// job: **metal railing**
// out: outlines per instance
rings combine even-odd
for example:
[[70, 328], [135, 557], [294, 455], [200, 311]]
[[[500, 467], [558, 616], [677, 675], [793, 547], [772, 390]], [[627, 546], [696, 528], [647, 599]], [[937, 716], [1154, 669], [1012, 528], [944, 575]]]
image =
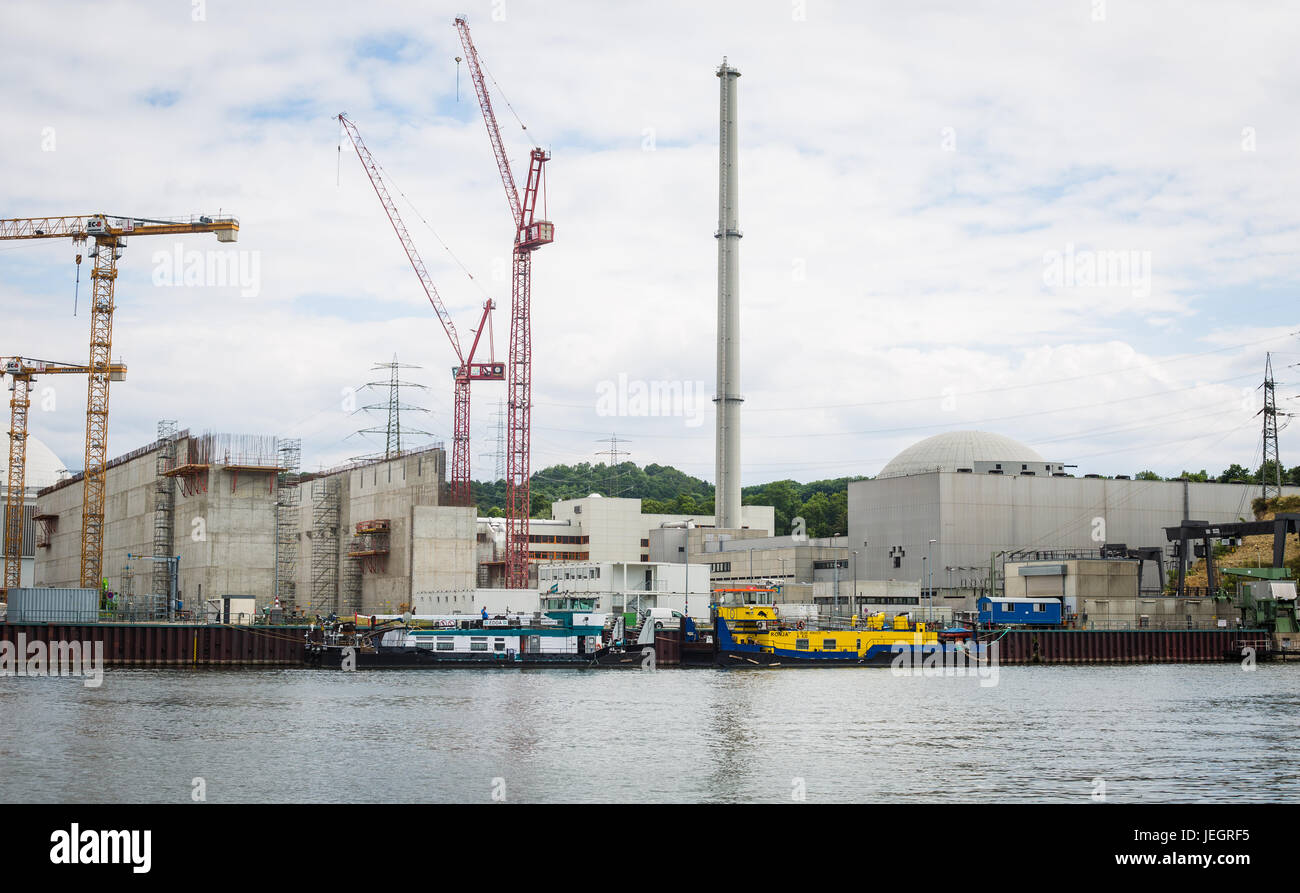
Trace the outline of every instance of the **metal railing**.
[[1159, 618], [1153, 617], [1144, 622], [1137, 619], [1089, 620], [1074, 628], [1086, 630], [1217, 630], [1239, 628], [1235, 620], [1230, 619], [1227, 627], [1218, 627], [1218, 618], [1191, 619]]

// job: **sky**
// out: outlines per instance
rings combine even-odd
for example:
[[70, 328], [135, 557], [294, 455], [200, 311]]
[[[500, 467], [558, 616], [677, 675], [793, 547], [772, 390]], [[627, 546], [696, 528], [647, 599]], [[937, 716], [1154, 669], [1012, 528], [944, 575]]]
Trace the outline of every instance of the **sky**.
[[[512, 220], [452, 19], [468, 17], [517, 181], [533, 144], [550, 150], [542, 213], [555, 224], [556, 240], [533, 255], [533, 468], [600, 460], [615, 435], [620, 460], [662, 463], [713, 480], [719, 62], [739, 68], [742, 483], [874, 474], [903, 447], [942, 431], [980, 429], [1008, 435], [1085, 474], [1166, 474], [1260, 463], [1264, 354], [1272, 350], [1281, 409], [1300, 409], [1300, 267], [1297, 12], [1286, 3], [1178, 3], [1084, 0], [902, 4], [807, 0], [619, 4], [558, 0], [338, 3], [172, 0], [80, 3], [7, 1], [0, 9], [0, 83], [7, 115], [0, 131], [0, 218], [102, 213], [158, 218], [220, 211], [240, 218], [237, 245], [202, 235], [129, 239], [118, 270], [113, 349], [129, 378], [111, 389], [110, 457], [150, 443], [161, 418], [198, 431], [300, 437], [309, 471], [384, 449], [382, 440], [353, 433], [383, 422], [356, 408], [386, 401], [374, 363], [411, 363], [408, 423], [450, 443], [453, 350], [335, 116], [346, 111], [374, 154], [463, 341], [471, 338], [485, 299], [495, 299], [495, 355], [506, 357]], [[70, 239], [0, 243], [0, 354], [85, 363], [90, 263], [78, 272]], [[75, 471], [83, 464], [85, 382], [67, 375], [38, 380], [29, 429]], [[494, 477], [500, 383], [474, 388], [472, 447], [475, 479]], [[1300, 464], [1294, 424], [1280, 434], [1283, 464]]]

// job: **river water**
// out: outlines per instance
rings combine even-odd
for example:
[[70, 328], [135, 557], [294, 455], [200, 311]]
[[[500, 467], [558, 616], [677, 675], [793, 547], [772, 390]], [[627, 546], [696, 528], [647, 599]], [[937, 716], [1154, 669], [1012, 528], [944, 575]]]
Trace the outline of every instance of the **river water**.
[[1300, 662], [1245, 670], [1236, 664], [1001, 668], [997, 680], [897, 676], [885, 669], [711, 670], [461, 670], [338, 672], [305, 670], [203, 671], [109, 669], [99, 689], [72, 678], [0, 678], [0, 802], [188, 802], [198, 787], [209, 802], [514, 802], [721, 802], [1038, 801], [1187, 802], [1297, 801], [1300, 797]]

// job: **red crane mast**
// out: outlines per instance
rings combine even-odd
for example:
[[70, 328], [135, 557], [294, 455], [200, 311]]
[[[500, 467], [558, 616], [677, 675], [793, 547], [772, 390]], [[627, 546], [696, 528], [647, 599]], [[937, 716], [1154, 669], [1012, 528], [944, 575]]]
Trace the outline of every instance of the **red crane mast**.
[[428, 298], [439, 318], [450, 341], [457, 360], [457, 366], [453, 367], [454, 387], [454, 409], [452, 466], [448, 496], [450, 504], [463, 506], [472, 504], [469, 438], [470, 430], [470, 384], [474, 381], [505, 381], [505, 367], [492, 356], [488, 363], [474, 363], [474, 357], [486, 324], [489, 328], [489, 349], [491, 353], [491, 312], [495, 305], [490, 299], [484, 303], [483, 313], [468, 354], [463, 352], [455, 326], [403, 221], [378, 166], [353, 122], [342, 113], [337, 117], [348, 136]]
[[482, 68], [465, 19], [459, 16], [455, 22], [510, 207], [515, 227], [512, 270], [512, 309], [508, 361], [506, 475], [506, 551], [505, 584], [507, 588], [528, 588], [529, 582], [530, 453], [532, 352], [530, 294], [532, 251], [553, 241], [554, 229], [552, 222], [535, 219], [537, 199], [550, 153], [536, 146], [531, 150], [528, 175], [522, 199], [518, 192], [484, 79]]

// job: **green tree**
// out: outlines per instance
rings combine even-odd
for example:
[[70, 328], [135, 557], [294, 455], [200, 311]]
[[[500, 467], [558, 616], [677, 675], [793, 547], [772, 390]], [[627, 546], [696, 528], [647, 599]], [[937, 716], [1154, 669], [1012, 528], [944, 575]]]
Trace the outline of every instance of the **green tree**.
[[1237, 481], [1252, 482], [1255, 478], [1249, 470], [1237, 463], [1233, 463], [1220, 475], [1217, 480], [1222, 483], [1234, 482]]
[[807, 532], [810, 537], [824, 537], [829, 536], [833, 533], [832, 526], [834, 522], [834, 510], [830, 500], [825, 493], [818, 492], [814, 494], [802, 504], [798, 513], [805, 519]]

